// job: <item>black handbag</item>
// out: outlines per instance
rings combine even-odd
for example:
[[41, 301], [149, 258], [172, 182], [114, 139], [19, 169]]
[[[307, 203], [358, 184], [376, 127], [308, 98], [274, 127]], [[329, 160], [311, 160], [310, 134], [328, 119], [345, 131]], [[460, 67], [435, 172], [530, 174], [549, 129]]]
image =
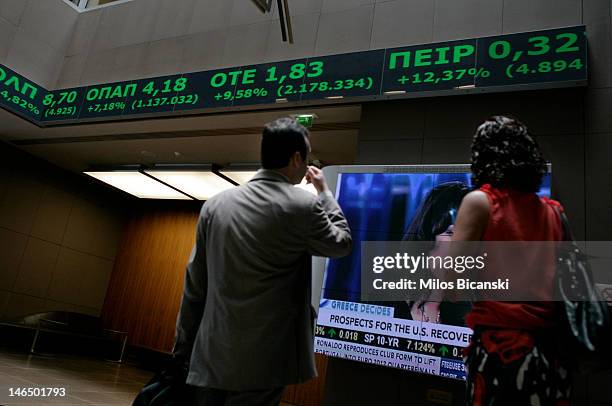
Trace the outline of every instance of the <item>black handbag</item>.
[[591, 372], [608, 367], [610, 355], [608, 348], [611, 336], [610, 331], [610, 318], [607, 302], [603, 300], [595, 285], [587, 255], [579, 248], [574, 239], [566, 216], [562, 211], [557, 209], [563, 228], [564, 240], [558, 253], [558, 258], [556, 278], [556, 298], [559, 304], [559, 341], [561, 354], [565, 355], [571, 367], [579, 372]]
[[132, 404], [134, 406], [184, 406], [193, 404], [193, 388], [186, 384], [187, 372], [187, 368], [184, 363], [175, 361], [172, 365], [154, 376], [141, 390]]

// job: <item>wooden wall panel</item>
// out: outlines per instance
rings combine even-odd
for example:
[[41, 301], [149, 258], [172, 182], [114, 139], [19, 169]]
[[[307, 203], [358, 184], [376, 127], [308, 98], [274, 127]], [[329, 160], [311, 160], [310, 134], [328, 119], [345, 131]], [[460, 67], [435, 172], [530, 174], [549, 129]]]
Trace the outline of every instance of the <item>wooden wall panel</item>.
[[[176, 317], [179, 309], [183, 288], [185, 267], [195, 239], [195, 231], [200, 205], [176, 203], [143, 203], [132, 214], [124, 230], [116, 258], [104, 305], [102, 316], [106, 327], [128, 332], [130, 344], [170, 353], [173, 345]], [[322, 404], [327, 363], [327, 357], [316, 354], [316, 363], [319, 377], [303, 384], [288, 386], [283, 397], [283, 402], [298, 406], [318, 406]]]
[[303, 406], [318, 406], [322, 405], [324, 393], [326, 373], [328, 360], [326, 356], [318, 354], [315, 354], [315, 358], [318, 375], [318, 377], [302, 384], [287, 386], [282, 399], [283, 401], [292, 405]]
[[172, 349], [174, 337], [175, 324], [182, 294], [185, 268], [195, 237], [195, 229], [199, 209], [188, 207], [159, 208], [155, 206], [143, 205], [133, 215], [125, 227], [117, 255], [102, 314], [106, 326], [113, 329], [128, 331], [130, 344], [168, 352]]

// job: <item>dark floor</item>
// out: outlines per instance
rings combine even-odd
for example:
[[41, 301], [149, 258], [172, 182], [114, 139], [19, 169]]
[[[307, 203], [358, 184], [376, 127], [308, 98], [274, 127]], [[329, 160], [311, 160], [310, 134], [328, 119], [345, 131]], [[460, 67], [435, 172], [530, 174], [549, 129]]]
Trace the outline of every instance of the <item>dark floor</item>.
[[[34, 406], [57, 405], [130, 405], [138, 392], [147, 381], [152, 377], [153, 373], [138, 368], [128, 364], [117, 364], [101, 360], [96, 360], [65, 356], [32, 356], [27, 354], [4, 351], [0, 351], [0, 405], [30, 405]], [[10, 397], [10, 388], [65, 388], [66, 397], [48, 397], [44, 398]]]

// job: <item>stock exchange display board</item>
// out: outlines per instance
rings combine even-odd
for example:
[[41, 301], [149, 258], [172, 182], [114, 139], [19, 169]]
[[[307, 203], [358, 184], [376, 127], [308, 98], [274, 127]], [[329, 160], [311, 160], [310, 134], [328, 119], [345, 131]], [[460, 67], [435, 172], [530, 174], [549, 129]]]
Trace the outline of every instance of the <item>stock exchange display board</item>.
[[44, 96], [49, 92], [45, 89], [10, 69], [4, 66], [0, 65], [0, 106], [25, 118], [34, 123], [38, 123], [44, 108], [42, 102]]
[[67, 89], [48, 91], [7, 68], [0, 66], [0, 105], [42, 126], [55, 124], [181, 114], [217, 109], [283, 103], [302, 103], [343, 99], [364, 100], [376, 98], [415, 97], [421, 94], [464, 92], [472, 88], [491, 91], [584, 85], [587, 79], [587, 40], [584, 26], [572, 27], [523, 33], [316, 57], [135, 80]]

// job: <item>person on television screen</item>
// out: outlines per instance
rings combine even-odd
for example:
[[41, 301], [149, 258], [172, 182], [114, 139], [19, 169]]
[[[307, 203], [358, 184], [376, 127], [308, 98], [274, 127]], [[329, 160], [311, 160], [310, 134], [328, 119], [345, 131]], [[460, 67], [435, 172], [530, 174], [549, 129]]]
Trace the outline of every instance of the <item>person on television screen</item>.
[[[453, 234], [453, 227], [458, 209], [462, 200], [470, 190], [466, 183], [459, 181], [452, 181], [439, 184], [433, 188], [423, 200], [404, 236], [402, 241], [432, 241], [431, 248], [433, 249], [436, 242], [445, 241], [450, 241]], [[410, 309], [410, 316], [413, 320], [454, 325], [464, 325], [463, 317], [469, 309], [469, 304], [463, 303], [451, 303], [443, 301], [444, 297], [441, 291], [433, 291], [421, 300], [407, 302]]]
[[[352, 240], [347, 221], [327, 185], [321, 170], [307, 165], [310, 148], [309, 135], [306, 129], [291, 118], [281, 118], [266, 125], [263, 131], [261, 146], [262, 169], [246, 184], [214, 196], [203, 205], [196, 230], [196, 242], [187, 265], [183, 298], [178, 317], [174, 353], [177, 358], [189, 360], [188, 384], [196, 387], [196, 405], [278, 405], [285, 385], [303, 382], [316, 376], [313, 345], [314, 311], [311, 306], [311, 256], [341, 257], [351, 252]], [[318, 190], [318, 197], [295, 186], [305, 177]]]
[[[468, 372], [468, 405], [569, 405], [571, 378], [556, 350], [554, 332], [556, 316], [554, 302], [543, 301], [523, 302], [477, 301], [466, 317], [466, 324], [475, 331], [465, 359]], [[459, 210], [452, 239], [453, 243], [464, 241], [560, 241], [563, 236], [561, 221], [555, 207], [562, 210], [558, 202], [538, 197], [536, 193], [546, 172], [546, 164], [538, 144], [521, 122], [504, 116], [496, 116], [487, 120], [477, 129], [472, 146], [472, 173], [473, 183], [477, 190], [471, 192], [464, 198]], [[524, 289], [532, 289], [543, 298], [552, 298], [554, 274], [556, 270], [554, 251], [543, 251], [541, 255], [526, 258], [528, 267], [513, 267], [511, 277], [527, 276], [533, 283]], [[504, 266], [489, 266], [483, 271], [491, 273]], [[527, 270], [537, 270], [538, 274], [520, 275]], [[488, 262], [496, 260], [489, 257]]]

